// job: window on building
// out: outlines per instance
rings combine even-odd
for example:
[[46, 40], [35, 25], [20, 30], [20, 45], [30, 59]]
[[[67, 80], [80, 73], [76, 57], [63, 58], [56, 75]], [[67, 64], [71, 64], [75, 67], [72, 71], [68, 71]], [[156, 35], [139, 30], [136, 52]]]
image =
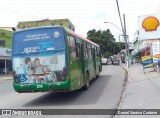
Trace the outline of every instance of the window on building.
[[0, 40], [0, 46], [5, 46], [5, 40]]
[[5, 35], [5, 33], [3, 32], [1, 32], [1, 35]]

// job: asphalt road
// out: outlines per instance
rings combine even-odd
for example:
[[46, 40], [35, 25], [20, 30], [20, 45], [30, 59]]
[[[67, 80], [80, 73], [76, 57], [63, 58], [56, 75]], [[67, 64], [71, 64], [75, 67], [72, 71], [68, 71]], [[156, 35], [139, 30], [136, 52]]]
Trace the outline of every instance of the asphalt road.
[[[120, 66], [114, 65], [105, 65], [103, 66], [103, 70], [101, 73], [99, 78], [93, 80], [90, 84], [90, 88], [87, 90], [78, 90], [73, 92], [67, 93], [52, 93], [48, 92], [34, 93], [16, 93], [13, 88], [12, 85], [12, 80], [2, 81], [0, 83], [0, 92], [1, 90], [0, 97], [0, 109], [112, 109], [116, 108], [118, 103], [120, 99], [121, 93], [123, 89], [125, 75], [125, 71]], [[75, 117], [84, 117], [82, 118], [89, 117], [93, 117], [98, 118], [94, 115], [88, 115], [86, 116], [77, 116]], [[59, 115], [54, 118], [58, 118], [57, 117], [63, 118], [64, 116]], [[99, 117], [103, 117], [105, 118], [110, 116], [106, 116], [100, 115]], [[65, 116], [65, 117], [70, 118], [75, 116]], [[20, 117], [18, 116], [9, 116], [12, 117]], [[46, 116], [49, 117], [54, 117], [52, 116]]]

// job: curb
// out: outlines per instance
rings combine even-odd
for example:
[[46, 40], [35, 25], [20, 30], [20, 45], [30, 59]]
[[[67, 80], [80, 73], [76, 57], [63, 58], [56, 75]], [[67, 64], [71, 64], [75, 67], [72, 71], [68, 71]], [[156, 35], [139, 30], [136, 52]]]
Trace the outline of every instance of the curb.
[[126, 93], [129, 81], [130, 75], [130, 69], [127, 69], [125, 66], [124, 68], [121, 64], [121, 66], [125, 71], [126, 73], [123, 86], [124, 86], [123, 90], [122, 91], [120, 102], [118, 107], [116, 108], [121, 108], [123, 103], [126, 96]]
[[[126, 94], [128, 83], [129, 78], [130, 74], [130, 70], [128, 70], [128, 69], [124, 67], [120, 64], [121, 67], [123, 67], [121, 68], [125, 70], [125, 76], [123, 86], [123, 90], [121, 92], [120, 98], [118, 103], [117, 104], [116, 110], [117, 109], [121, 109], [122, 106], [125, 98], [126, 96]], [[119, 116], [115, 114], [116, 115], [111, 116], [111, 118], [115, 118]]]
[[7, 76], [9, 75], [4, 76], [6, 75], [2, 76], [0, 76], [0, 81], [11, 80], [12, 80], [13, 76], [12, 78], [12, 75]]

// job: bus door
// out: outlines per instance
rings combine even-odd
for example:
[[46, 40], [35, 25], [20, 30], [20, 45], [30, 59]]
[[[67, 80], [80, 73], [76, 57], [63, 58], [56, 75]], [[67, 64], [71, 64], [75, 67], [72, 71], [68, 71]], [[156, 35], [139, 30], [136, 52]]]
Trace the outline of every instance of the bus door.
[[82, 77], [82, 84], [85, 83], [85, 64], [83, 50], [84, 52], [83, 47], [83, 45], [81, 43], [80, 50], [80, 61], [81, 65]]
[[99, 55], [99, 51], [97, 47], [96, 48], [96, 55], [95, 53], [96, 59], [96, 74], [97, 76], [99, 72], [100, 60]]
[[92, 47], [93, 53], [92, 52], [93, 56], [93, 63], [94, 71], [94, 75], [96, 75], [96, 58], [95, 51], [95, 47]]
[[81, 39], [80, 41], [77, 37], [76, 39], [76, 50], [78, 59], [78, 63], [80, 71], [80, 84], [82, 85], [84, 82], [84, 71], [85, 73], [84, 64], [83, 53], [82, 44]]
[[87, 44], [88, 52], [88, 64], [89, 70], [90, 74], [89, 72], [91, 78], [95, 77], [94, 76], [95, 71], [94, 68], [93, 56], [92, 52], [93, 52], [91, 44]]

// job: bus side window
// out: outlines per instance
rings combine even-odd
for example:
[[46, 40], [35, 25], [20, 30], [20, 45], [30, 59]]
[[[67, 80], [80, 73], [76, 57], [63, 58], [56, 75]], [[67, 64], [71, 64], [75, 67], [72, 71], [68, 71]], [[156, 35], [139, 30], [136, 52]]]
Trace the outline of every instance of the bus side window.
[[92, 56], [93, 58], [95, 54], [95, 50], [93, 44], [92, 46]]
[[96, 49], [96, 56], [99, 57], [99, 51], [97, 46]]
[[76, 49], [75, 38], [72, 36], [68, 36], [71, 37], [68, 39], [70, 39], [69, 44], [70, 52], [70, 56], [73, 58], [71, 59], [76, 59]]
[[100, 57], [100, 49], [98, 47], [98, 57]]
[[69, 48], [70, 46], [70, 37], [71, 36], [67, 35], [67, 40]]
[[80, 39], [76, 38], [76, 55], [78, 59], [80, 56], [80, 46], [81, 42], [80, 44]]
[[71, 36], [67, 35], [67, 40], [69, 49], [69, 53], [70, 57], [72, 57], [71, 54], [70, 46], [71, 48], [70, 43], [70, 37]]
[[89, 58], [93, 57], [92, 56], [91, 46], [92, 45], [88, 44], [87, 43], [88, 53]]
[[83, 42], [83, 47], [84, 51], [83, 49], [84, 53], [84, 57], [87, 58], [88, 58], [88, 54], [87, 43], [85, 42]]

